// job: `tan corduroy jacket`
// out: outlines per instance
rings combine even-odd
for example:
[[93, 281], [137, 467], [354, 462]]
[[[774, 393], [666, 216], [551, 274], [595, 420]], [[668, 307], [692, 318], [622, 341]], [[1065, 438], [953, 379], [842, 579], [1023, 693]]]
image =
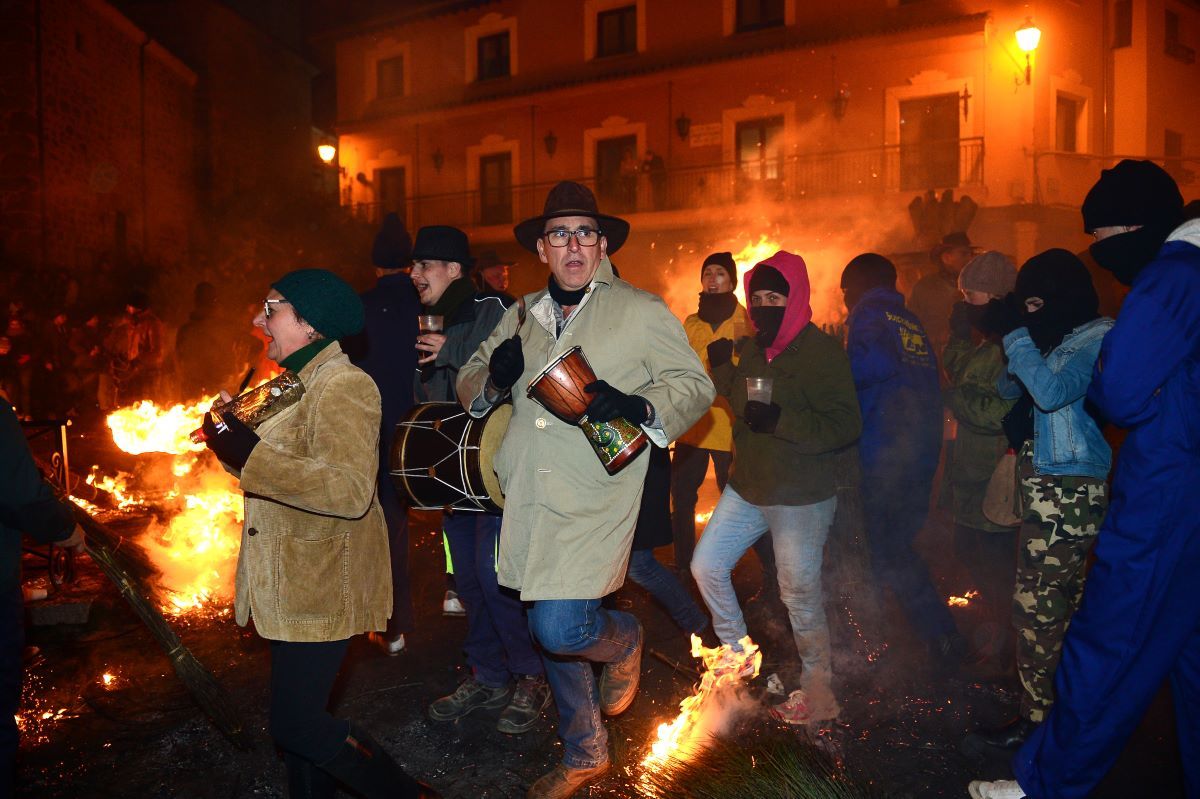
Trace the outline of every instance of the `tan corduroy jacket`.
[[342, 640], [359, 633], [384, 629], [392, 607], [390, 565], [386, 525], [376, 494], [381, 406], [375, 381], [348, 361], [337, 342], [318, 353], [298, 374], [307, 391], [298, 403], [264, 422], [257, 430], [260, 440], [239, 475], [245, 498], [245, 516], [236, 579], [236, 621], [244, 627], [251, 617], [259, 634], [270, 640], [314, 642]]

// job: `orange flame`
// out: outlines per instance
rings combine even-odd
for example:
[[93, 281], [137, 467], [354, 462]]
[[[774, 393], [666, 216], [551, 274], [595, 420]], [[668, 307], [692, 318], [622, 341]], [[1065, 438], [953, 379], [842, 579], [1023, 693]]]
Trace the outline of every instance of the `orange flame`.
[[962, 596], [949, 596], [947, 604], [951, 607], [964, 607], [969, 605], [970, 600], [979, 597], [979, 591], [975, 590], [970, 590]]
[[720, 692], [737, 686], [744, 679], [752, 679], [758, 675], [762, 659], [758, 646], [747, 636], [738, 641], [740, 652], [728, 645], [711, 648], [703, 647], [700, 637], [691, 635], [691, 652], [693, 657], [701, 659], [705, 667], [700, 684], [692, 695], [685, 698], [680, 704], [680, 712], [672, 722], [660, 724], [650, 752], [642, 761], [643, 768], [662, 768], [669, 760], [682, 761], [693, 755], [712, 733], [720, 722], [714, 699]]

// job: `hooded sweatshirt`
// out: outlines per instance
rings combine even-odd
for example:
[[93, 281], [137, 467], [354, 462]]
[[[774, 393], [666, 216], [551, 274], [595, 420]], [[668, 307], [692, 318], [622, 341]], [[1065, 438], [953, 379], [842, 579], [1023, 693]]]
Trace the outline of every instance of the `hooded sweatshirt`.
[[[733, 430], [734, 462], [729, 484], [744, 500], [757, 505], [809, 505], [835, 496], [834, 459], [836, 452], [856, 441], [861, 431], [862, 423], [850, 365], [841, 343], [812, 324], [807, 271], [801, 258], [782, 251], [766, 261], [783, 275], [789, 284], [789, 301], [777, 336], [765, 350], [752, 339], [744, 339], [737, 364], [727, 363], [713, 370], [713, 379], [719, 393], [729, 400], [735, 418]], [[744, 422], [747, 377], [772, 377], [772, 402], [782, 410], [774, 433], [755, 433]], [[744, 284], [749, 289], [749, 274]]]

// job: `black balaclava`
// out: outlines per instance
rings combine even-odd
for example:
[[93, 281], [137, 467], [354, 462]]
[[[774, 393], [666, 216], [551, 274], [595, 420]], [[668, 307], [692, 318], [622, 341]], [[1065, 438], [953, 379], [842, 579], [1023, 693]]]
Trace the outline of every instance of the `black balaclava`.
[[[715, 332], [719, 325], [732, 316], [737, 307], [737, 299], [732, 289], [728, 292], [716, 293], [701, 292], [699, 296], [698, 315], [701, 320], [709, 324]], [[702, 265], [702, 276], [705, 268], [711, 264], [722, 267], [730, 279], [731, 286], [736, 286], [738, 278], [736, 264], [730, 252], [717, 252], [709, 255]]]
[[841, 276], [841, 286], [845, 294], [845, 302], [848, 310], [853, 310], [864, 294], [875, 288], [886, 288], [895, 289], [897, 274], [894, 264], [887, 258], [876, 253], [864, 253], [857, 256], [848, 263]]
[[[781, 327], [787, 306], [751, 306], [750, 315], [756, 329], [755, 340], [764, 351], [773, 343]], [[749, 290], [751, 294], [764, 289], [786, 296], [790, 295], [790, 287], [785, 277], [776, 268], [764, 263], [759, 263], [750, 278]]]
[[1017, 276], [1015, 293], [1023, 301], [1035, 297], [1043, 299], [1043, 307], [1036, 311], [1023, 313], [1023, 320], [1035, 344], [1043, 354], [1047, 354], [1060, 344], [1065, 336], [1077, 327], [1098, 317], [1099, 300], [1090, 274], [1080, 258], [1065, 249], [1051, 249], [1034, 256], [1023, 265]]
[[1183, 221], [1183, 200], [1175, 180], [1154, 162], [1125, 159], [1112, 168], [1103, 170], [1100, 178], [1088, 193], [1081, 208], [1085, 232], [1091, 233], [1099, 228], [1121, 226], [1142, 226], [1137, 230], [1108, 237], [1091, 245], [1090, 252], [1100, 266], [1113, 273], [1120, 282], [1130, 286], [1137, 274], [1154, 259], [1170, 232]]

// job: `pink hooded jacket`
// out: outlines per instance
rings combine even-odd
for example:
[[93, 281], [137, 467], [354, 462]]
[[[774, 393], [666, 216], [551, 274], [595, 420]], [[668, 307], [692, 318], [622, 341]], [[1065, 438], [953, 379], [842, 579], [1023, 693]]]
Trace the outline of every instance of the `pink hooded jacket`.
[[781, 250], [758, 264], [744, 275], [744, 287], [748, 304], [751, 297], [750, 285], [753, 274], [763, 264], [771, 266], [781, 273], [789, 285], [790, 289], [782, 323], [774, 340], [765, 350], [767, 361], [771, 361], [781, 353], [812, 319], [812, 310], [810, 302], [811, 290], [806, 264], [801, 256]]

